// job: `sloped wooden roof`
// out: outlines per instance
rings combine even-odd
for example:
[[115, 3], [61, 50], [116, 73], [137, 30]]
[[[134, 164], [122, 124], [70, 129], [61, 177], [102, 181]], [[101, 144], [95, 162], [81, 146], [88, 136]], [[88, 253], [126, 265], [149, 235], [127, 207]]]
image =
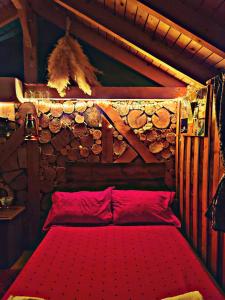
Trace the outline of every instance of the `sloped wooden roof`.
[[81, 0], [77, 1], [67, 0], [0, 0], [0, 9], [5, 12], [0, 14], [0, 27], [19, 16], [21, 21], [26, 43], [30, 44], [29, 32], [26, 28], [26, 15], [23, 9], [27, 6], [36, 13], [59, 26], [65, 29], [67, 15], [72, 21], [71, 32], [103, 52], [159, 83], [168, 86], [190, 84], [199, 85], [204, 83], [225, 67], [225, 43], [224, 36], [225, 0], [143, 0]]

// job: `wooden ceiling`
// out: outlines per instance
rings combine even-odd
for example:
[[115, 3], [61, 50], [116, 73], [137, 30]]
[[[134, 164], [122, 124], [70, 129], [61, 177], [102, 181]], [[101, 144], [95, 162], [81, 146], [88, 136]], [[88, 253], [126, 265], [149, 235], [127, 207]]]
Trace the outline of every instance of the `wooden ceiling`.
[[66, 19], [68, 15], [72, 22], [71, 32], [88, 43], [105, 53], [164, 86], [182, 86], [188, 83], [199, 87], [225, 67], [225, 46], [224, 33], [225, 13], [225, 0], [138, 0], [76, 0], [0, 0], [0, 9], [5, 12], [0, 14], [0, 27], [19, 16], [25, 38], [25, 43], [32, 43], [29, 34], [29, 25], [26, 20], [32, 11], [60, 27], [65, 29]]

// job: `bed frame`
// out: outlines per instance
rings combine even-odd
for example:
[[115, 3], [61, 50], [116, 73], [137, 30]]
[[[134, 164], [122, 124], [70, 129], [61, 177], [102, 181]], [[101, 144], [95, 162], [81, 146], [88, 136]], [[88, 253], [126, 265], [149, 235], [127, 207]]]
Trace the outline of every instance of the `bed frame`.
[[76, 163], [68, 162], [66, 165], [66, 182], [63, 186], [59, 187], [63, 189], [80, 190], [88, 189], [90, 190], [101, 189], [110, 186], [116, 186], [117, 188], [130, 189], [162, 190], [174, 190], [174, 188], [171, 184], [171, 175], [169, 172], [170, 168], [167, 164], [163, 162], [147, 164], [139, 161], [134, 163], [103, 163]]

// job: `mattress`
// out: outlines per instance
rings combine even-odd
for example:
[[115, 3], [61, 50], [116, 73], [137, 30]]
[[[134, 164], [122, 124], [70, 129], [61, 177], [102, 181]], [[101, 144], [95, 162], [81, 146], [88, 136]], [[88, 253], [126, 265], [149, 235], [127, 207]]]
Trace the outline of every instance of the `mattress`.
[[72, 227], [56, 226], [51, 228], [22, 271], [3, 298], [5, 300], [11, 295], [21, 295], [42, 297], [50, 300], [159, 300], [163, 298], [196, 290], [200, 291], [206, 300], [221, 300], [225, 298], [217, 288], [211, 278], [179, 231], [175, 227], [169, 226], [114, 226], [92, 227]]

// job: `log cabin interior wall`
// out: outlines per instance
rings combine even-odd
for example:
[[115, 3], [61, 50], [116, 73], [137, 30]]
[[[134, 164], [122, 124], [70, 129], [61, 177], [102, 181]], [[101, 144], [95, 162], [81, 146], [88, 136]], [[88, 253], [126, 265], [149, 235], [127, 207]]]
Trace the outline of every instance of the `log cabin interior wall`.
[[217, 232], [211, 229], [209, 222], [205, 216], [208, 206], [214, 195], [220, 178], [223, 173], [222, 164], [220, 160], [218, 131], [217, 130], [215, 115], [215, 102], [213, 95], [212, 87], [209, 85], [208, 92], [209, 109], [208, 128], [208, 134], [204, 137], [195, 137], [180, 135], [179, 144], [179, 154], [176, 158], [177, 170], [177, 179], [180, 202], [180, 214], [183, 224], [183, 229], [186, 236], [212, 273], [217, 279], [221, 286], [225, 287], [225, 234]]
[[[28, 235], [30, 241], [35, 240], [35, 236], [38, 232], [38, 218], [43, 219], [48, 211], [49, 205], [50, 193], [55, 189], [66, 184], [66, 161], [91, 164], [92, 163], [113, 163], [117, 164], [126, 163], [138, 164], [167, 162], [166, 166], [167, 180], [166, 185], [174, 187], [176, 140], [177, 106], [177, 100], [107, 100], [103, 101], [87, 100], [56, 100], [37, 100], [32, 103], [15, 104], [16, 118], [16, 124], [11, 122], [9, 126], [16, 126], [16, 130], [8, 140], [1, 138], [1, 149], [4, 153], [0, 160], [1, 176], [1, 185], [15, 197], [15, 204], [29, 206], [27, 219], [29, 231]], [[39, 126], [39, 142], [24, 142], [24, 130], [23, 121], [27, 112], [37, 113]], [[40, 198], [33, 195], [38, 195], [41, 191]]]

